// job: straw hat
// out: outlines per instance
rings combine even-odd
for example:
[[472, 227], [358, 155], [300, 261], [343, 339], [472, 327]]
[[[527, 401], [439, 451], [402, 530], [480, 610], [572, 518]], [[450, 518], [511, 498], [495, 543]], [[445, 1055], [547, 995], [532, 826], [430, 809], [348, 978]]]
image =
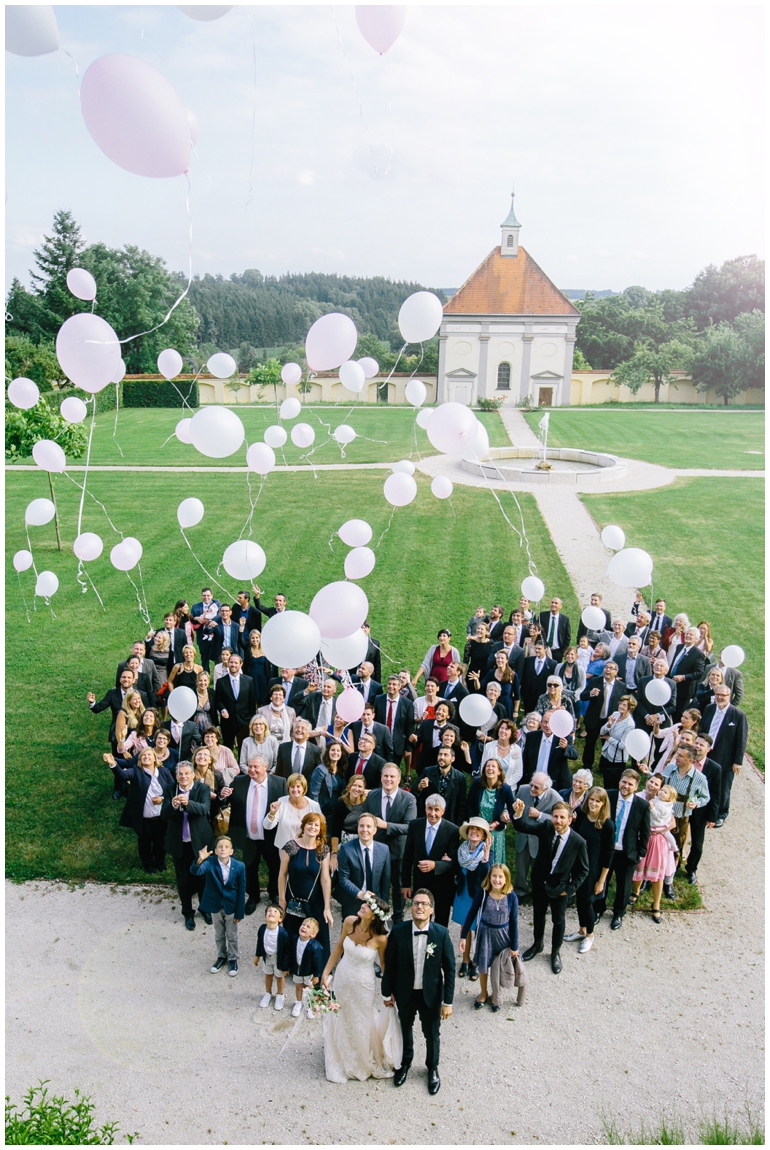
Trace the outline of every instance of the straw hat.
[[472, 826], [484, 831], [485, 840], [491, 838], [491, 831], [487, 820], [481, 817], [471, 817], [460, 827], [459, 832], [460, 838], [464, 840], [468, 837], [468, 828]]

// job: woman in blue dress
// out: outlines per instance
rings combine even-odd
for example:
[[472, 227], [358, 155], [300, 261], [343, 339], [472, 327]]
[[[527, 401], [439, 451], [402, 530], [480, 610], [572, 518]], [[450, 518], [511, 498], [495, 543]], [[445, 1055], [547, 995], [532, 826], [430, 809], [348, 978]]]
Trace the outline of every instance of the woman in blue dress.
[[474, 1003], [475, 1009], [481, 1009], [488, 1001], [492, 1012], [496, 1013], [501, 1007], [488, 992], [489, 971], [493, 961], [504, 949], [509, 948], [512, 956], [518, 955], [518, 902], [510, 872], [505, 864], [494, 864], [474, 897], [461, 932], [460, 941], [462, 945], [478, 914], [478, 928], [475, 957], [480, 977], [480, 993]]
[[[459, 832], [461, 841], [457, 856], [458, 868], [456, 883], [457, 892], [454, 900], [452, 921], [463, 926], [474, 897], [490, 870], [489, 856], [492, 845], [492, 837], [487, 820], [474, 816], [461, 826]], [[475, 919], [467, 934], [458, 976], [462, 978], [468, 976], [472, 982], [478, 979], [477, 969], [471, 958], [473, 935], [476, 925]]]
[[[326, 842], [326, 821], [321, 813], [309, 812], [302, 818], [300, 834], [280, 848], [280, 868], [278, 880], [279, 902], [285, 913], [284, 924], [293, 947], [299, 937], [299, 928], [309, 909], [309, 915], [319, 922], [318, 940], [323, 948], [324, 962], [328, 961], [331, 952], [329, 930], [333, 920], [330, 904], [331, 895], [330, 850]], [[299, 913], [291, 913], [293, 905]]]

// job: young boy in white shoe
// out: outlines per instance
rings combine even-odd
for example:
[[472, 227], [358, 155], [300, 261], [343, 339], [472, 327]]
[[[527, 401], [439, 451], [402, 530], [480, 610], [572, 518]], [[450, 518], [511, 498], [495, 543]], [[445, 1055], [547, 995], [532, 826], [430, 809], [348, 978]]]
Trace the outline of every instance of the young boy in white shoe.
[[265, 914], [265, 922], [259, 927], [254, 965], [258, 967], [261, 960], [265, 978], [265, 993], [260, 1001], [259, 1006], [264, 1009], [270, 1005], [272, 995], [273, 977], [276, 976], [276, 994], [274, 1006], [275, 1010], [280, 1011], [284, 1005], [285, 976], [291, 964], [291, 946], [289, 934], [283, 926], [284, 911], [278, 904], [272, 904], [267, 907]]
[[316, 938], [319, 932], [319, 922], [314, 918], [310, 917], [303, 920], [299, 929], [299, 935], [291, 957], [291, 971], [295, 985], [296, 1001], [292, 1009], [292, 1017], [299, 1017], [302, 1010], [302, 999], [305, 986], [312, 987], [318, 985], [325, 965], [322, 945]]
[[200, 850], [196, 862], [191, 863], [190, 870], [193, 875], [203, 875], [205, 879], [204, 891], [199, 900], [200, 910], [212, 914], [218, 956], [210, 969], [215, 974], [227, 964], [230, 977], [238, 975], [238, 924], [244, 919], [246, 894], [246, 869], [243, 863], [233, 858], [233, 846], [230, 837], [222, 835], [216, 839], [213, 855], [204, 845]]

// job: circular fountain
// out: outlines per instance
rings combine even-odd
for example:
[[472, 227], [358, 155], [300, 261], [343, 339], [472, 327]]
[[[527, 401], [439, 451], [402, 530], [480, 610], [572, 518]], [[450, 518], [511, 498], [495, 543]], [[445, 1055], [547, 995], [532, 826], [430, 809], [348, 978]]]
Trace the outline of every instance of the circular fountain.
[[481, 461], [463, 459], [462, 466], [467, 471], [493, 479], [519, 483], [594, 486], [612, 482], [626, 473], [626, 461], [608, 453], [563, 447], [558, 448], [530, 446], [491, 448]]

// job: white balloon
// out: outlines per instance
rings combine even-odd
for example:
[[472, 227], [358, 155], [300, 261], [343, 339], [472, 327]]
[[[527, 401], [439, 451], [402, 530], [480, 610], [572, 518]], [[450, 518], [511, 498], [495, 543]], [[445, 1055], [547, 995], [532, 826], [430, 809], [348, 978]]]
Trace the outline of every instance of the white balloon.
[[489, 450], [489, 440], [487, 431], [483, 424], [477, 419], [475, 436], [472, 442], [463, 454], [463, 459], [472, 462], [477, 462], [487, 457]]
[[366, 379], [374, 378], [379, 373], [379, 364], [373, 357], [363, 357], [357, 361], [359, 365], [363, 370]]
[[165, 379], [170, 380], [179, 375], [182, 370], [183, 364], [183, 358], [176, 349], [166, 348], [158, 355], [157, 362], [158, 371]]
[[463, 454], [476, 439], [478, 422], [472, 410], [464, 404], [448, 402], [434, 409], [426, 429], [429, 441], [439, 452]]
[[5, 49], [16, 55], [30, 57], [56, 52], [59, 47], [59, 36], [57, 23], [53, 7], [48, 5], [36, 5], [19, 4], [5, 6]]
[[66, 320], [59, 330], [56, 340], [56, 354], [63, 371], [71, 381], [84, 390], [92, 394], [99, 392], [111, 382], [118, 369], [121, 359], [121, 346], [114, 330], [104, 319], [86, 311], [73, 316]]
[[264, 435], [264, 442], [273, 449], [282, 447], [286, 442], [288, 437], [284, 428], [278, 425], [272, 425], [265, 430]]
[[51, 521], [54, 517], [56, 510], [54, 503], [50, 500], [45, 498], [39, 498], [31, 501], [27, 506], [25, 512], [25, 521], [27, 525], [41, 526], [46, 524]]
[[406, 386], [405, 391], [405, 397], [409, 403], [418, 408], [424, 403], [427, 397], [427, 389], [424, 383], [418, 379], [411, 379]]
[[73, 551], [76, 557], [83, 561], [92, 561], [98, 558], [102, 554], [104, 545], [102, 539], [96, 534], [92, 532], [83, 532], [75, 540], [73, 544]]
[[422, 408], [418, 411], [415, 422], [419, 426], [424, 430], [426, 430], [429, 422], [436, 409], [434, 408], [431, 407], [427, 408]]
[[187, 686], [180, 686], [172, 689], [168, 696], [167, 704], [168, 710], [173, 718], [182, 723], [191, 718], [197, 710], [197, 693]]
[[300, 382], [302, 375], [302, 369], [300, 365], [294, 362], [284, 364], [281, 370], [281, 378], [284, 383], [288, 385], [294, 385]]
[[177, 511], [177, 517], [180, 526], [183, 530], [197, 525], [203, 518], [205, 511], [204, 505], [200, 499], [193, 497], [189, 497], [180, 502]]
[[120, 383], [126, 375], [126, 365], [123, 359], [121, 358], [118, 363], [117, 367], [110, 380], [111, 383], [116, 384]]
[[405, 342], [410, 344], [421, 343], [432, 338], [439, 329], [443, 316], [443, 306], [435, 294], [425, 291], [419, 291], [409, 296], [401, 306], [398, 318], [399, 329]]
[[59, 580], [55, 573], [48, 570], [44, 570], [38, 574], [35, 589], [35, 595], [41, 597], [49, 598], [55, 594], [59, 586]]
[[658, 679], [652, 678], [645, 687], [645, 695], [648, 701], [654, 706], [664, 706], [669, 702], [672, 693], [670, 685], [663, 679]]
[[357, 433], [353, 428], [345, 424], [337, 426], [333, 433], [333, 438], [342, 445], [346, 445], [352, 442], [356, 437]]
[[361, 393], [365, 384], [365, 372], [360, 362], [349, 360], [341, 364], [338, 372], [340, 380], [344, 387], [354, 393]]
[[60, 406], [60, 414], [65, 421], [71, 423], [81, 423], [87, 414], [87, 406], [79, 397], [73, 396], [68, 396], [62, 402]]
[[431, 483], [431, 490], [433, 495], [440, 499], [445, 499], [451, 497], [453, 490], [453, 483], [447, 476], [436, 476]]
[[209, 22], [220, 18], [228, 13], [235, 6], [229, 5], [177, 5], [178, 9], [190, 18], [200, 22]]
[[618, 551], [624, 548], [625, 544], [625, 533], [619, 526], [609, 525], [604, 528], [601, 533], [601, 539], [605, 546], [612, 550]]
[[350, 635], [341, 639], [331, 640], [321, 639], [321, 653], [328, 664], [333, 668], [342, 670], [358, 667], [365, 658], [368, 648], [368, 635], [360, 628]]
[[96, 298], [97, 290], [96, 282], [92, 274], [86, 270], [81, 268], [72, 268], [67, 274], [66, 280], [68, 288], [73, 295], [78, 298], [85, 301], [92, 301]]
[[606, 619], [603, 610], [596, 606], [588, 606], [583, 611], [581, 617], [582, 622], [588, 630], [592, 631], [603, 630], [606, 625]]
[[381, 55], [389, 49], [401, 33], [406, 19], [406, 5], [356, 5], [355, 10], [357, 24], [364, 39]]
[[30, 568], [33, 563], [33, 558], [32, 554], [29, 550], [23, 549], [16, 552], [13, 557], [13, 564], [16, 571], [20, 573]]
[[395, 474], [400, 474], [413, 475], [416, 469], [414, 464], [409, 460], [400, 460], [392, 465], [391, 471]]
[[317, 372], [334, 369], [350, 359], [355, 350], [358, 338], [355, 325], [350, 317], [336, 312], [322, 316], [314, 322], [308, 333], [305, 344], [306, 357], [309, 369]]
[[291, 431], [291, 438], [293, 443], [300, 448], [305, 448], [310, 446], [315, 440], [315, 432], [312, 426], [303, 422], [295, 425]]
[[186, 444], [192, 444], [191, 431], [192, 418], [188, 417], [178, 421], [175, 430], [175, 434], [179, 441]]
[[312, 600], [309, 611], [310, 617], [317, 623], [322, 639], [340, 639], [350, 635], [363, 624], [367, 617], [369, 606], [366, 594], [357, 584], [347, 581], [338, 581], [329, 584], [319, 590]]
[[364, 578], [371, 573], [374, 568], [376, 560], [374, 551], [368, 547], [358, 547], [351, 550], [346, 557], [344, 567], [346, 579], [353, 580]]
[[565, 709], [557, 709], [551, 715], [549, 721], [550, 728], [555, 736], [559, 738], [566, 738], [571, 734], [574, 729], [574, 721], [569, 712]]
[[611, 581], [620, 586], [637, 588], [646, 586], [651, 583], [653, 564], [652, 557], [645, 551], [639, 548], [627, 548], [616, 553], [608, 565], [607, 574]]
[[523, 580], [521, 586], [522, 595], [531, 600], [538, 601], [542, 599], [545, 593], [545, 586], [542, 580], [536, 576], [529, 575]]
[[126, 536], [122, 542], [132, 547], [136, 552], [139, 560], [141, 560], [143, 553], [143, 547], [141, 543], [137, 538], [130, 536]]
[[464, 723], [471, 727], [476, 728], [484, 725], [491, 718], [493, 711], [492, 704], [485, 695], [474, 693], [466, 695], [460, 702], [459, 713]]
[[235, 359], [230, 355], [226, 353], [216, 353], [210, 357], [206, 365], [209, 373], [218, 378], [223, 379], [229, 378], [235, 374], [237, 370], [237, 365]]
[[391, 475], [386, 479], [383, 490], [386, 500], [394, 507], [406, 506], [413, 501], [417, 494], [417, 484], [412, 476], [402, 473], [396, 473]]
[[315, 658], [321, 646], [321, 636], [317, 623], [306, 614], [293, 610], [285, 610], [270, 617], [262, 628], [261, 640], [262, 648], [268, 660], [278, 667], [301, 667]]
[[32, 455], [35, 462], [41, 469], [50, 472], [63, 472], [66, 468], [66, 459], [65, 454], [61, 446], [51, 440], [43, 439], [34, 444], [32, 451]]
[[647, 732], [640, 729], [635, 729], [630, 732], [625, 741], [625, 749], [632, 759], [639, 761], [643, 759], [647, 754], [650, 748], [651, 740], [650, 736]]
[[367, 522], [360, 519], [352, 519], [347, 521], [342, 525], [337, 533], [342, 541], [351, 547], [359, 548], [364, 546], [369, 543], [373, 535], [373, 531], [371, 527]]
[[248, 468], [261, 475], [266, 475], [275, 467], [276, 461], [275, 453], [271, 447], [265, 443], [254, 443], [248, 449], [246, 458]]
[[17, 377], [8, 385], [8, 399], [16, 407], [23, 410], [28, 410], [37, 404], [40, 394], [38, 386], [34, 381], [25, 377]]
[[223, 458], [231, 455], [240, 448], [245, 437], [244, 427], [239, 417], [227, 408], [219, 406], [206, 406], [198, 410], [191, 419], [189, 430], [191, 442], [200, 453], [210, 458]]
[[190, 142], [193, 147], [196, 145], [200, 137], [200, 124], [198, 119], [194, 112], [188, 107], [185, 108], [190, 131]]
[[745, 661], [745, 652], [739, 645], [729, 645], [723, 649], [721, 656], [721, 660], [725, 667], [732, 668], [737, 668]]
[[224, 553], [222, 564], [229, 575], [238, 580], [252, 580], [257, 578], [265, 568], [266, 562], [266, 556], [262, 546], [250, 540], [238, 540], [227, 547]]
[[294, 419], [300, 414], [301, 408], [301, 402], [295, 397], [291, 397], [284, 400], [281, 405], [279, 414], [281, 419], [288, 420]]
[[129, 571], [139, 563], [140, 556], [136, 549], [127, 539], [113, 547], [110, 553], [110, 561], [115, 568], [122, 571]]

